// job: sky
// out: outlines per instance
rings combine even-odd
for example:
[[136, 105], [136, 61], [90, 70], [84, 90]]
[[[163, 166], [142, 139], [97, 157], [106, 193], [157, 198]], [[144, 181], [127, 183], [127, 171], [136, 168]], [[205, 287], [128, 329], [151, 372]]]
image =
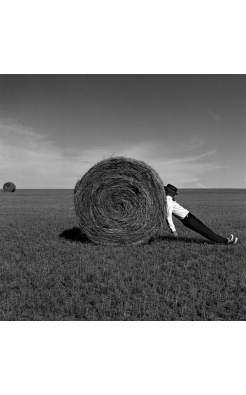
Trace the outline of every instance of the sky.
[[170, 183], [179, 188], [246, 188], [246, 75], [234, 74], [169, 74], [90, 74], [86, 75], [34, 74], [1, 74], [0, 79], [0, 177], [2, 184], [9, 181], [15, 182], [17, 189], [50, 188], [69, 189], [74, 187], [77, 181], [96, 163], [112, 156], [123, 156], [144, 161], [156, 170], [165, 184]]

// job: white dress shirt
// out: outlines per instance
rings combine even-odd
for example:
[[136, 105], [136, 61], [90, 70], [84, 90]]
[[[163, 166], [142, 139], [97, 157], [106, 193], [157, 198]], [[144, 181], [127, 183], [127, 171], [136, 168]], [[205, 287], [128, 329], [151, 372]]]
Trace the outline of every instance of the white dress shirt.
[[167, 195], [166, 197], [167, 215], [166, 221], [168, 225], [172, 232], [175, 232], [176, 230], [175, 226], [173, 222], [172, 215], [173, 215], [180, 220], [182, 220], [186, 217], [189, 212], [188, 210], [184, 208], [175, 201], [172, 197]]

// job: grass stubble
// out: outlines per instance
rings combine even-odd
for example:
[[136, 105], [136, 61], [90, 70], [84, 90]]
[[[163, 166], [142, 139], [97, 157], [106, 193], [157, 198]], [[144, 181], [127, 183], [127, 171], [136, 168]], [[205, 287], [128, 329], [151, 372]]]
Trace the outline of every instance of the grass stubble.
[[[170, 237], [168, 228], [163, 229], [150, 243], [139, 246], [102, 246], [93, 244], [79, 231], [73, 206], [73, 190], [17, 190], [15, 194], [0, 194], [1, 219], [0, 236], [0, 319], [7, 321], [62, 321], [86, 320], [91, 321], [125, 320], [138, 321], [194, 321], [229, 320], [240, 321], [246, 319], [246, 281], [245, 214], [242, 209], [245, 204], [246, 190], [180, 190], [179, 203], [183, 205], [214, 230], [226, 236], [234, 232], [239, 238], [239, 244], [231, 246], [217, 245], [186, 229], [178, 220], [174, 219], [180, 237], [177, 241]], [[233, 196], [234, 206], [228, 211], [228, 200]]]

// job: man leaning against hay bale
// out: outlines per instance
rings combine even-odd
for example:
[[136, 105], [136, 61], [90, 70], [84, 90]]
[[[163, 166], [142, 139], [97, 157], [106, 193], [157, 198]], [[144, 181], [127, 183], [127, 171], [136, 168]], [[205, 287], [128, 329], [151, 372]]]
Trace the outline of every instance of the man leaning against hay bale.
[[229, 245], [230, 244], [236, 244], [239, 239], [232, 234], [226, 238], [215, 233], [209, 228], [202, 223], [202, 222], [186, 209], [177, 203], [175, 199], [178, 190], [174, 185], [168, 184], [165, 188], [166, 195], [167, 213], [167, 217], [166, 221], [172, 233], [173, 237], [177, 238], [178, 234], [172, 219], [172, 215], [179, 219], [183, 224], [183, 225], [199, 234], [213, 242]]

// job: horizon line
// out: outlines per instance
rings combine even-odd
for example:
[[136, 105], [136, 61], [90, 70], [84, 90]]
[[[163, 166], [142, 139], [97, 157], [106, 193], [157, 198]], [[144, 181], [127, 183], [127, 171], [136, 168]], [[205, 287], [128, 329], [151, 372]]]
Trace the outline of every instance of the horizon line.
[[[239, 189], [243, 190], [246, 189], [246, 188], [242, 187], [222, 187], [218, 188], [214, 187], [181, 187], [177, 189], [179, 190], [190, 189], [200, 189], [204, 190], [209, 189]], [[70, 187], [72, 188], [16, 188], [15, 193], [18, 190], [70, 190], [75, 188]]]

